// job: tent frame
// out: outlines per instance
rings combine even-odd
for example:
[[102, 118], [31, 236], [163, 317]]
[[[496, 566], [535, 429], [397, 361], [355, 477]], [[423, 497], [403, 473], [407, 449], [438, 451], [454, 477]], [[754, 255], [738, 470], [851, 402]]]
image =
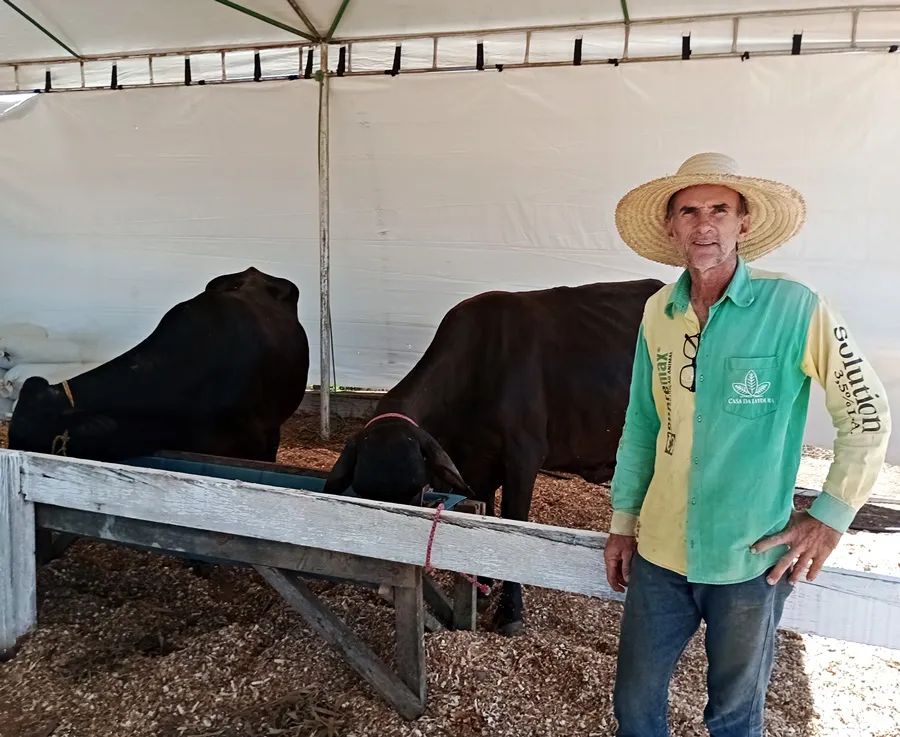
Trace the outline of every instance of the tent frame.
[[[298, 49], [298, 74], [264, 75], [265, 80], [300, 78], [303, 52], [317, 45], [320, 56], [320, 68], [314, 77], [319, 85], [318, 142], [320, 281], [320, 418], [322, 437], [330, 436], [330, 397], [332, 386], [332, 332], [330, 305], [329, 117], [330, 79], [336, 76], [369, 76], [385, 74], [388, 70], [353, 70], [353, 45], [378, 42], [395, 42], [402, 55], [402, 42], [413, 40], [430, 40], [433, 46], [431, 67], [402, 69], [403, 74], [470, 71], [484, 71], [483, 59], [475, 59], [471, 65], [438, 66], [438, 46], [441, 39], [466, 38], [482, 39], [514, 33], [525, 34], [524, 58], [521, 62], [496, 65], [497, 71], [582, 65], [642, 63], [687, 60], [762, 57], [801, 54], [799, 39], [795, 35], [791, 48], [749, 52], [738, 50], [741, 22], [748, 19], [817, 16], [848, 14], [851, 19], [850, 39], [845, 43], [802, 49], [802, 55], [849, 53], [890, 53], [898, 50], [898, 45], [858, 44], [857, 33], [860, 15], [900, 11], [900, 4], [884, 5], [833, 6], [807, 9], [756, 11], [635, 19], [630, 16], [626, 0], [621, 0], [622, 19], [581, 24], [559, 24], [501, 27], [433, 33], [413, 33], [382, 36], [335, 36], [351, 0], [343, 0], [327, 31], [321, 33], [310, 20], [298, 0], [286, 0], [310, 33], [264, 15], [230, 0], [215, 0], [220, 4], [301, 37], [304, 41], [296, 44], [270, 43], [132, 51], [81, 56], [21, 10], [10, 0], [2, 0], [69, 52], [71, 57], [24, 59], [0, 63], [0, 68], [14, 68], [15, 92], [24, 91], [20, 84], [19, 67], [46, 66], [45, 92], [71, 92], [104, 89], [85, 85], [84, 63], [147, 58], [150, 77], [150, 84], [114, 85], [115, 89], [190, 85], [188, 74], [183, 82], [158, 82], [154, 80], [153, 60], [157, 58], [217, 53], [221, 55], [221, 72], [219, 80], [203, 80], [203, 84], [230, 84], [258, 81], [262, 78], [227, 79], [225, 54], [229, 52]], [[632, 56], [629, 52], [630, 30], [635, 27], [704, 23], [715, 21], [732, 21], [731, 51], [714, 53], [689, 52], [689, 33], [681, 55], [653, 56]], [[577, 51], [571, 59], [555, 61], [532, 61], [530, 55], [533, 35], [541, 32], [570, 31], [577, 35], [575, 43], [580, 52], [580, 35], [594, 29], [624, 28], [623, 56], [615, 59], [582, 59]], [[53, 66], [74, 63], [81, 65], [81, 86], [67, 89], [51, 88]], [[334, 70], [329, 67], [329, 46], [338, 46], [346, 50], [341, 70]]]

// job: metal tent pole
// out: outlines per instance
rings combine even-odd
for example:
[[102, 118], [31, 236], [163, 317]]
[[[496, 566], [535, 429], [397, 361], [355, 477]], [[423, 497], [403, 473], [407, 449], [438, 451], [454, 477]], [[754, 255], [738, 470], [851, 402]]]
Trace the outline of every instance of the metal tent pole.
[[330, 270], [329, 189], [329, 85], [328, 64], [328, 44], [323, 42], [319, 46], [320, 52], [318, 137], [320, 249], [320, 434], [325, 439], [330, 438], [331, 332], [330, 305]]

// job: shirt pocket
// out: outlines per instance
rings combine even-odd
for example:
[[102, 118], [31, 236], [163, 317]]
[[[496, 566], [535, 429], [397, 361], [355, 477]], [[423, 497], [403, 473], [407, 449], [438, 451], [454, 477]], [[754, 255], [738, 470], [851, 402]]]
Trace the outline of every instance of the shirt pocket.
[[779, 370], [780, 360], [778, 356], [760, 356], [758, 357], [729, 357], [725, 359], [724, 410], [730, 414], [749, 419], [755, 419], [775, 412], [778, 407], [779, 385]]

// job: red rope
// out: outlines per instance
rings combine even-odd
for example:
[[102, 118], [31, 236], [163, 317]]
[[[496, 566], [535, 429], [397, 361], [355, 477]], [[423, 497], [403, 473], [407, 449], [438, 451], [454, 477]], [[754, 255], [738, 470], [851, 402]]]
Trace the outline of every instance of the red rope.
[[[424, 568], [428, 574], [434, 569], [431, 563], [431, 552], [438, 525], [441, 515], [445, 508], [443, 502], [440, 502], [436, 508], [427, 544]], [[482, 594], [486, 595], [490, 593], [490, 587], [478, 581], [475, 577], [465, 573], [461, 573], [462, 576], [479, 590]]]

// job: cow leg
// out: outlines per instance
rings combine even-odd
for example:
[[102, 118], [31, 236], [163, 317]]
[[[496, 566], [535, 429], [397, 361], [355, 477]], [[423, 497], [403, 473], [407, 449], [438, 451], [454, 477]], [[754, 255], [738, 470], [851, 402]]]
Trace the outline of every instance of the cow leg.
[[267, 456], [266, 460], [272, 462], [276, 462], [277, 458], [277, 454], [280, 446], [280, 440], [281, 432], [280, 427], [276, 427], [274, 430], [270, 430], [267, 435]]
[[[476, 470], [467, 468], [468, 475], [466, 479], [474, 493], [474, 499], [485, 504], [487, 516], [495, 516], [494, 496], [499, 485], [498, 476], [485, 469], [480, 473]], [[491, 602], [491, 593], [482, 593], [480, 588], [477, 592], [476, 605], [479, 612], [485, 611]], [[477, 576], [479, 583], [491, 589], [494, 584], [494, 579], [486, 576]], [[464, 463], [468, 459], [462, 459]]]
[[[527, 521], [529, 514], [535, 481], [541, 461], [528, 462], [526, 454], [522, 453], [510, 459], [503, 487], [501, 506], [501, 517], [507, 519]], [[524, 628], [524, 609], [521, 583], [504, 581], [494, 621], [494, 629], [501, 634], [511, 636], [520, 633]]]

